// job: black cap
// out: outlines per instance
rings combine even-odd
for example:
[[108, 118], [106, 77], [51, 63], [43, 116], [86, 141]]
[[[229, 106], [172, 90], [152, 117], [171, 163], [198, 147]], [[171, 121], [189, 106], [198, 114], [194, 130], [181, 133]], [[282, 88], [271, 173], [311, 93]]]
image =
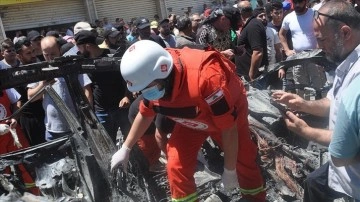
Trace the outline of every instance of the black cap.
[[59, 36], [59, 32], [55, 31], [50, 31], [46, 33], [46, 36], [53, 36], [57, 38], [59, 38], [60, 34]]
[[96, 40], [97, 37], [95, 33], [91, 31], [84, 30], [79, 32], [75, 35], [75, 40], [77, 45], [87, 44], [88, 43], [92, 44], [97, 45]]
[[39, 32], [35, 30], [31, 30], [27, 35], [27, 38], [31, 41], [33, 41], [40, 37], [42, 38], [42, 37]]
[[103, 35], [104, 39], [105, 38], [111, 37], [114, 38], [120, 34], [122, 32], [115, 30], [106, 30]]
[[159, 26], [160, 25], [164, 23], [169, 23], [171, 21], [167, 18], [164, 19], [159, 22]]
[[142, 29], [148, 26], [150, 26], [150, 23], [148, 19], [143, 17], [140, 17], [136, 19], [134, 23], [134, 24], [137, 28]]

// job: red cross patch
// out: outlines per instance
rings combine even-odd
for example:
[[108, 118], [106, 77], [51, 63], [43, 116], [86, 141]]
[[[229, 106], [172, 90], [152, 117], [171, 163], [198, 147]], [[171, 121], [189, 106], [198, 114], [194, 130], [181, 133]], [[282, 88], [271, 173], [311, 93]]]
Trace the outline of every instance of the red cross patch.
[[168, 65], [164, 64], [162, 65], [161, 66], [161, 72], [167, 72], [168, 70], [167, 66]]
[[129, 48], [129, 52], [133, 51], [134, 49], [135, 51], [135, 45], [134, 45]]

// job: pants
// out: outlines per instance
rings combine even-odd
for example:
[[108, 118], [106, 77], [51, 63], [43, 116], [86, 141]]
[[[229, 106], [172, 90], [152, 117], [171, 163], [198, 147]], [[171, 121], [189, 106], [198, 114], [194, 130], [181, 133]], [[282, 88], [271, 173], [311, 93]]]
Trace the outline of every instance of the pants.
[[129, 109], [127, 108], [116, 108], [116, 109], [104, 111], [96, 111], [95, 113], [100, 122], [104, 127], [107, 132], [115, 144], [118, 129], [120, 126], [121, 132], [125, 135], [127, 135], [130, 129], [130, 124], [128, 119], [128, 115]]
[[[293, 77], [295, 84], [302, 84], [306, 86], [312, 87], [316, 89], [320, 89], [320, 88], [324, 87], [326, 81], [325, 74], [323, 69], [324, 68], [314, 64], [308, 64], [305, 66], [300, 65], [293, 67]], [[303, 97], [304, 93], [304, 91], [300, 89], [298, 91], [297, 89], [297, 94]]]
[[[195, 201], [197, 196], [194, 175], [197, 163], [197, 154], [203, 143], [209, 135], [222, 148], [222, 142], [221, 133], [211, 133], [204, 131], [195, 130], [176, 124], [167, 145], [167, 153], [168, 159], [167, 170], [171, 193], [171, 195], [174, 200]], [[237, 127], [239, 136], [238, 141], [238, 152], [237, 167], [236, 167], [240, 189], [245, 199], [252, 201], [260, 202], [265, 201], [266, 194], [263, 187], [264, 183], [260, 169], [256, 162], [257, 156], [257, 147], [250, 137], [249, 126], [247, 118], [247, 104], [238, 111]]]
[[316, 170], [308, 175], [304, 183], [304, 202], [307, 202], [332, 201], [335, 199], [348, 196], [344, 194], [336, 191], [335, 191], [328, 186], [328, 177], [329, 163], [326, 163]]
[[[23, 134], [21, 129], [19, 125], [16, 129], [18, 138], [22, 146], [21, 148], [18, 148], [14, 143], [13, 137], [11, 136], [10, 132], [4, 135], [0, 135], [0, 154], [3, 154], [15, 151], [26, 148], [30, 146], [27, 140]], [[19, 164], [18, 167], [19, 170], [22, 178], [23, 183], [25, 184], [25, 188], [32, 193], [36, 195], [39, 195], [39, 191], [35, 185], [33, 179], [24, 166], [25, 165]], [[6, 173], [10, 173], [10, 170], [11, 169], [7, 168], [3, 171]]]

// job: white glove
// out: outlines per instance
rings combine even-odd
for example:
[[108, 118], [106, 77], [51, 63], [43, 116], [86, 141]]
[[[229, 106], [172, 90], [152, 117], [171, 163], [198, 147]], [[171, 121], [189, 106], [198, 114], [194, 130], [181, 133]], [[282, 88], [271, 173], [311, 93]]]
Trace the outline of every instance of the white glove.
[[8, 133], [9, 131], [10, 133], [10, 126], [7, 124], [0, 124], [0, 135], [3, 135]]
[[126, 146], [127, 145], [122, 145], [122, 147], [112, 156], [111, 163], [111, 171], [114, 171], [115, 168], [121, 164], [123, 168], [124, 172], [127, 172], [127, 166], [129, 159], [129, 157], [131, 149]]
[[236, 169], [234, 170], [228, 170], [225, 168], [224, 167], [224, 171], [222, 175], [222, 187], [223, 187], [225, 191], [230, 191], [235, 188], [238, 188], [239, 186], [238, 179], [236, 171]]

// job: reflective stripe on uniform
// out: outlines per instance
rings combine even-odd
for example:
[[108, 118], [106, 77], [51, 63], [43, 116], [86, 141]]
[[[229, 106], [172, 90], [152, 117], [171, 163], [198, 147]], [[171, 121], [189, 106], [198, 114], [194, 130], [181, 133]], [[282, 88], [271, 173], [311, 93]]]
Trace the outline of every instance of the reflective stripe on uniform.
[[253, 189], [244, 189], [240, 188], [240, 192], [247, 195], [255, 195], [260, 193], [261, 192], [265, 191], [265, 189], [262, 185], [261, 187]]
[[26, 189], [36, 187], [35, 183], [23, 183], [25, 184], [25, 188], [28, 188]]
[[183, 198], [176, 199], [172, 198], [172, 202], [194, 202], [198, 200], [198, 197], [196, 192], [194, 193], [189, 195]]

